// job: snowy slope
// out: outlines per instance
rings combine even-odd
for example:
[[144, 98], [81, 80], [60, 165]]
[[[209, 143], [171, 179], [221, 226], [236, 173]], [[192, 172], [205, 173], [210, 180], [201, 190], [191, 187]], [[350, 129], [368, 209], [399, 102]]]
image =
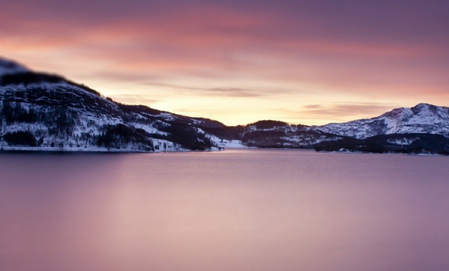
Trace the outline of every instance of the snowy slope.
[[341, 137], [312, 129], [308, 126], [302, 125], [291, 125], [283, 122], [275, 121], [261, 121], [245, 126], [241, 135], [241, 139], [243, 143], [249, 146], [258, 147], [281, 148], [309, 148], [318, 143], [325, 141], [333, 141], [341, 139]]
[[449, 137], [449, 108], [422, 103], [410, 108], [398, 108], [374, 118], [357, 120], [345, 123], [335, 123], [313, 127], [316, 129], [323, 132], [352, 137], [359, 139], [380, 135], [403, 134], [435, 134]]
[[206, 119], [186, 117], [156, 110], [143, 106], [133, 106], [120, 104], [102, 96], [97, 92], [85, 86], [74, 83], [58, 76], [35, 72], [28, 70], [22, 66], [6, 60], [0, 60], [0, 150], [33, 150], [56, 151], [170, 151], [203, 150], [218, 148], [204, 132], [200, 132], [200, 127], [220, 127], [221, 123]]
[[[229, 128], [216, 132], [217, 138], [240, 140], [245, 146], [267, 148], [313, 148], [319, 150], [333, 150], [343, 148], [347, 150], [351, 149], [359, 151], [392, 152], [409, 152], [417, 153], [421, 152], [446, 153], [447, 147], [445, 139], [422, 135], [437, 135], [449, 138], [449, 107], [439, 107], [427, 104], [419, 104], [412, 108], [399, 108], [383, 114], [375, 118], [358, 120], [345, 123], [337, 123], [317, 126], [294, 125], [283, 122], [270, 120], [258, 122], [239, 127], [234, 127], [235, 131], [230, 133]], [[375, 150], [368, 146], [376, 146]], [[219, 141], [214, 139], [215, 143]]]
[[144, 152], [206, 150], [253, 147], [270, 148], [314, 148], [318, 150], [337, 150], [341, 148], [357, 151], [391, 152], [415, 152], [449, 153], [449, 108], [425, 104], [419, 104], [411, 108], [398, 108], [374, 118], [357, 120], [345, 123], [333, 123], [321, 126], [292, 125], [284, 122], [269, 120], [257, 122], [243, 126], [228, 127], [217, 121], [201, 118], [193, 118], [162, 111], [139, 105], [126, 105], [118, 103], [83, 85], [78, 84], [56, 75], [34, 72], [21, 65], [8, 60], [0, 59], [0, 150], [87, 151], [122, 152]]

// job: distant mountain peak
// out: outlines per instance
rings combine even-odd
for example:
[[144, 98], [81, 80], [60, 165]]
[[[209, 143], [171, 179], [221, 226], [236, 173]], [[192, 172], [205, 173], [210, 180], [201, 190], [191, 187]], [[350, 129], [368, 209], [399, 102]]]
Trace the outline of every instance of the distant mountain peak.
[[[440, 108], [445, 108], [426, 103], [420, 103], [410, 108], [403, 108], [405, 107], [396, 108], [383, 114], [378, 117], [387, 117], [385, 116], [392, 117], [400, 117], [406, 115], [415, 115], [430, 111], [431, 112], [436, 113], [439, 107]], [[377, 116], [373, 119], [378, 118]]]
[[436, 106], [428, 103], [420, 103], [411, 108], [425, 108], [434, 107], [434, 108], [438, 106]]
[[437, 134], [445, 136], [449, 136], [449, 108], [425, 103], [420, 103], [413, 107], [409, 108], [396, 108], [377, 117], [369, 119], [362, 119], [344, 123], [331, 123], [317, 128], [322, 131], [339, 135], [344, 135], [360, 139], [378, 135], [416, 133], [427, 134]]
[[420, 114], [424, 113], [429, 114], [438, 114], [438, 109], [442, 109], [445, 107], [440, 107], [430, 104], [425, 103], [421, 103], [411, 108], [411, 109], [414, 114]]

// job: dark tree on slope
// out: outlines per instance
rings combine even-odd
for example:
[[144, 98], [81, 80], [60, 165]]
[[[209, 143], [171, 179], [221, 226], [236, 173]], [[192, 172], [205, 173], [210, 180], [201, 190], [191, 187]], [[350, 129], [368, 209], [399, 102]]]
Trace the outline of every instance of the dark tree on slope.
[[17, 131], [19, 132], [6, 133], [3, 137], [3, 138], [9, 145], [14, 146], [30, 146], [34, 147], [37, 146], [36, 138], [34, 136], [31, 132], [27, 131]]
[[104, 127], [104, 131], [102, 135], [98, 137], [97, 143], [99, 147], [114, 148], [119, 149], [130, 143], [142, 145], [143, 150], [150, 151], [154, 150], [153, 144], [151, 140], [147, 138], [145, 130], [140, 129], [136, 129], [122, 124], [114, 125], [108, 125]]
[[160, 126], [158, 127], [160, 130], [168, 133], [168, 135], [165, 139], [179, 144], [185, 148], [192, 150], [203, 150], [210, 149], [213, 145], [209, 139], [205, 137], [205, 135], [200, 133], [194, 128], [190, 126], [177, 123], [166, 126]]

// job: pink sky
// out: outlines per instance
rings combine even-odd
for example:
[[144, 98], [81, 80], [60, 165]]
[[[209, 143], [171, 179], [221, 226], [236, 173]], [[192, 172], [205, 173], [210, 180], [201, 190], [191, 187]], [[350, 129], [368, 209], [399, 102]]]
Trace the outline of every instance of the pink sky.
[[36, 70], [60, 74], [77, 82], [85, 84], [118, 101], [133, 104], [144, 104], [157, 109], [188, 115], [212, 118], [231, 125], [247, 123], [263, 119], [276, 119], [292, 123], [319, 124], [374, 116], [396, 107], [408, 107], [423, 102], [449, 106], [449, 18], [449, 5], [447, 1], [322, 1], [228, 1], [178, 0], [161, 3], [145, 1], [85, 1], [25, 0], [18, 3], [12, 1], [2, 4], [0, 11], [0, 55], [20, 62]]

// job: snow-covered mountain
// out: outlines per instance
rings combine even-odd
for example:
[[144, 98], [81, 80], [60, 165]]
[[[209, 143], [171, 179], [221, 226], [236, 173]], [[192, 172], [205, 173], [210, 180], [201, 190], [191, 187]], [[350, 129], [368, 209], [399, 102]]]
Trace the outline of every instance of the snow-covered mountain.
[[449, 108], [422, 103], [410, 108], [398, 108], [374, 118], [357, 120], [345, 123], [335, 123], [314, 127], [319, 131], [361, 139], [379, 135], [404, 134], [434, 134], [449, 137]]
[[225, 127], [221, 123], [207, 119], [186, 117], [141, 106], [124, 105], [102, 96], [97, 92], [85, 86], [71, 82], [59, 76], [35, 72], [11, 61], [0, 59], [0, 150], [85, 151], [168, 151], [205, 150], [217, 147], [210, 139], [211, 135], [206, 134], [201, 128], [208, 127]]
[[245, 146], [264, 148], [307, 148], [322, 151], [338, 151], [377, 152], [428, 153], [449, 154], [449, 108], [425, 104], [419, 104], [412, 108], [401, 108], [393, 110], [375, 118], [358, 120], [345, 123], [336, 123], [318, 126], [293, 125], [277, 121], [261, 121], [244, 126], [229, 128], [206, 129], [207, 131], [227, 139], [239, 139]]
[[323, 151], [401, 152], [414, 153], [432, 153], [449, 154], [449, 108], [425, 104], [419, 104], [411, 108], [398, 108], [374, 118], [357, 120], [345, 123], [333, 123], [321, 126], [293, 125], [278, 121], [261, 121], [243, 126], [228, 127], [217, 121], [201, 118], [193, 118], [162, 111], [139, 105], [124, 105], [102, 95], [89, 87], [72, 82], [60, 76], [32, 71], [19, 64], [0, 58], [0, 150], [73, 151], [112, 151], [121, 152], [140, 151], [144, 152], [202, 150], [219, 149], [229, 147], [239, 148], [246, 147], [275, 148], [305, 148]]
[[242, 142], [249, 146], [260, 147], [283, 148], [311, 148], [316, 144], [325, 141], [335, 141], [343, 138], [344, 137], [313, 129], [312, 127], [303, 125], [292, 125], [278, 121], [265, 120], [250, 124], [244, 127], [241, 137]]

